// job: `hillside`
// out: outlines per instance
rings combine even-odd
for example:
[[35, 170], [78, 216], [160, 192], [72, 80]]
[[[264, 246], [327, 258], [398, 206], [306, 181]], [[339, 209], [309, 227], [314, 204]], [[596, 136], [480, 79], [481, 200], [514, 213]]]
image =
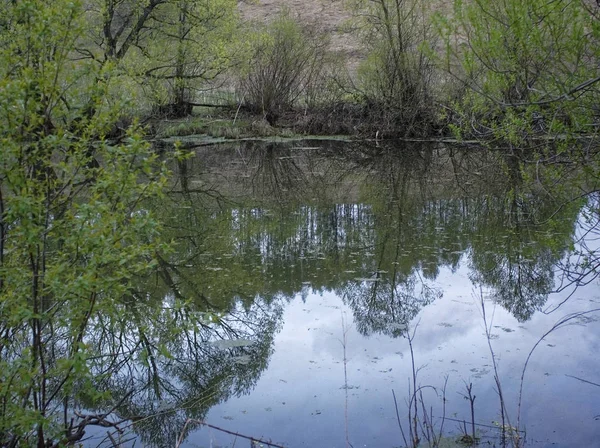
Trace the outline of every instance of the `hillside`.
[[283, 8], [287, 8], [303, 22], [314, 25], [328, 35], [331, 40], [331, 50], [345, 56], [349, 66], [354, 67], [361, 58], [360, 46], [356, 36], [352, 35], [346, 25], [351, 16], [343, 0], [256, 0], [256, 1], [239, 2], [239, 8], [244, 19], [250, 21], [267, 22], [280, 12]]
[[[303, 22], [316, 26], [332, 39], [330, 45], [332, 51], [344, 57], [346, 64], [351, 70], [355, 69], [364, 55], [356, 32], [353, 32], [349, 23], [351, 16], [346, 0], [248, 0], [240, 2], [238, 6], [243, 18], [248, 21], [268, 22], [284, 8], [287, 8]], [[426, 3], [425, 7], [428, 11], [426, 15], [442, 11], [449, 13], [452, 9], [453, 0], [437, 0]]]

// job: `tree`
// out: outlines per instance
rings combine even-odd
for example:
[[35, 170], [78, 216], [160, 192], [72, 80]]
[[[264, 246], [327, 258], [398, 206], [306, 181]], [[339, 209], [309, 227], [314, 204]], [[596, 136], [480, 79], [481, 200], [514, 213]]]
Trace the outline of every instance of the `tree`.
[[[132, 282], [135, 277], [147, 274], [156, 264], [156, 254], [167, 249], [160, 237], [160, 225], [143, 203], [160, 194], [166, 182], [166, 168], [154, 156], [136, 128], [131, 128], [122, 144], [112, 145], [103, 137], [117, 114], [104, 98], [113, 79], [112, 65], [96, 65], [92, 60], [74, 61], [70, 58], [87, 28], [82, 2], [69, 0], [19, 0], [2, 3], [0, 37], [0, 140], [2, 144], [0, 166], [0, 443], [8, 447], [34, 445], [39, 447], [72, 445], [83, 437], [86, 426], [92, 424], [108, 425], [107, 412], [94, 416], [72, 415], [72, 409], [83, 400], [93, 403], [108, 397], [97, 386], [98, 382], [118, 368], [94, 348], [93, 341], [127, 323], [126, 317], [134, 309], [148, 319], [134, 331], [139, 341], [126, 356], [151, 358], [153, 350], [143, 343], [154, 330], [149, 324], [156, 315], [144, 300], [132, 300]], [[90, 99], [91, 108], [85, 111], [70, 106], [80, 100], [80, 94]], [[102, 79], [103, 83], [87, 84], [88, 79]], [[97, 160], [92, 164], [92, 152]]]
[[538, 0], [529, 1], [509, 0], [500, 2], [488, 0], [469, 2], [454, 1], [453, 17], [438, 17], [438, 24], [446, 43], [445, 69], [466, 89], [464, 96], [454, 107], [455, 125], [465, 133], [497, 138], [516, 143], [529, 136], [542, 133], [556, 133], [589, 131], [589, 125], [594, 124], [592, 105], [596, 103], [598, 91], [597, 50], [597, 23], [586, 9], [585, 2]]
[[433, 85], [436, 80], [433, 61], [424, 47], [432, 38], [428, 23], [428, 12], [422, 0], [354, 0], [355, 15], [368, 53], [367, 59], [359, 66], [359, 86], [360, 93], [381, 133], [408, 136], [429, 134], [435, 121], [433, 105]]
[[[232, 66], [235, 49], [237, 14], [237, 2], [230, 0], [180, 0], [171, 4], [158, 19], [157, 37], [148, 43], [143, 64], [144, 68], [140, 78], [163, 94], [155, 99], [167, 115], [178, 117], [189, 115], [196, 100], [196, 92], [206, 88], [208, 84]], [[175, 50], [164, 51], [171, 48]]]
[[153, 106], [163, 106], [155, 109], [168, 115], [183, 116], [190, 113], [195, 91], [230, 67], [236, 33], [237, 3], [231, 0], [95, 0], [86, 10], [86, 19], [90, 25], [85, 39], [78, 44], [77, 50], [82, 57], [93, 59], [102, 65], [111, 63], [120, 69], [120, 89], [125, 87], [130, 95], [138, 88]]

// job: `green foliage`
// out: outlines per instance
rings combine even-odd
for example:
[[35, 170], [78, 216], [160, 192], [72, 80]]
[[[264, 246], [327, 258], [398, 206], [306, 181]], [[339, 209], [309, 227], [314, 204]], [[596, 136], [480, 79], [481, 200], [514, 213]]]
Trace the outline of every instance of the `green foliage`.
[[[233, 0], [204, 0], [200, 1], [180, 0], [166, 6], [160, 17], [160, 25], [156, 33], [156, 38], [148, 41], [146, 51], [142, 54], [143, 60], [133, 59], [128, 65], [137, 73], [145, 91], [157, 104], [174, 104], [180, 107], [185, 103], [194, 102], [196, 93], [207, 87], [207, 84], [232, 66], [236, 48], [237, 2]], [[190, 107], [170, 115], [182, 116], [191, 114]]]
[[538, 0], [528, 1], [510, 0], [501, 2], [486, 0], [467, 2], [455, 0], [453, 15], [437, 17], [437, 25], [445, 40], [445, 68], [467, 89], [463, 97], [455, 106], [454, 123], [469, 134], [498, 138], [516, 144], [529, 136], [542, 133], [561, 134], [567, 132], [589, 131], [589, 126], [595, 124], [592, 106], [597, 100], [596, 82], [587, 82], [597, 77], [597, 38], [589, 31], [598, 27], [597, 22], [583, 2]]
[[[90, 60], [73, 62], [71, 57], [86, 28], [83, 4], [75, 0], [3, 2], [0, 56], [0, 231], [0, 444], [7, 446], [44, 445], [46, 440], [64, 445], [81, 439], [86, 422], [67, 422], [67, 409], [83, 400], [91, 404], [106, 397], [96, 384], [112, 371], [106, 368], [96, 344], [97, 339], [125, 323], [124, 318], [132, 316], [132, 279], [154, 270], [156, 253], [168, 250], [160, 237], [161, 225], [143, 206], [144, 202], [161, 194], [166, 181], [166, 169], [152, 153], [139, 128], [131, 128], [121, 143], [113, 144], [103, 138], [118, 112], [104, 100], [113, 78], [112, 64], [99, 65]], [[84, 86], [93, 106], [85, 110], [73, 106], [81, 95], [72, 86]], [[150, 323], [156, 313], [144, 313]], [[134, 306], [139, 312], [145, 305], [141, 301]], [[94, 85], [87, 84], [88, 79], [102, 80]]]
[[[166, 115], [186, 116], [192, 111], [189, 102], [194, 100], [198, 90], [205, 89], [212, 80], [231, 66], [231, 60], [235, 47], [237, 16], [237, 3], [232, 0], [93, 0], [86, 2], [84, 19], [87, 27], [73, 50], [78, 59], [94, 63], [100, 66], [112, 65], [119, 75], [113, 78], [113, 86], [107, 93], [107, 97], [122, 105], [123, 98], [129, 100], [122, 115], [138, 116], [164, 105], [174, 105]], [[87, 100], [84, 94], [81, 99], [85, 104]]]

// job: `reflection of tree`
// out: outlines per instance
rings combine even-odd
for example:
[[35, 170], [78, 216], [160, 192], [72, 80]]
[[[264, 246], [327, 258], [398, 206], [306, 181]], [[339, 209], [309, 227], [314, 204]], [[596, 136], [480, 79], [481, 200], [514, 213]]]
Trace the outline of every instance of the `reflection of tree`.
[[[145, 309], [144, 315], [138, 313], [135, 306], [128, 310], [127, 319], [122, 326], [93, 339], [102, 363], [97, 366], [97, 376], [101, 381], [98, 389], [108, 391], [118, 403], [115, 413], [119, 417], [135, 421], [133, 429], [147, 445], [168, 446], [181, 433], [187, 418], [202, 420], [210, 407], [232, 396], [248, 393], [266, 367], [271, 353], [273, 336], [277, 328], [281, 309], [258, 302], [247, 309], [239, 307], [220, 317], [216, 323], [211, 323], [205, 313], [167, 298], [152, 317], [152, 322], [161, 322], [161, 327], [149, 328], [149, 310]], [[194, 429], [188, 425], [187, 430]]]
[[[112, 375], [105, 383], [106, 389], [123, 393], [136, 390], [116, 411], [118, 415], [135, 420], [134, 431], [140, 435], [144, 443], [156, 446], [169, 446], [181, 432], [188, 418], [203, 420], [210, 407], [223, 401], [233, 395], [237, 396], [249, 392], [267, 365], [273, 339], [280, 313], [278, 308], [273, 309], [257, 303], [247, 310], [237, 309], [222, 317], [218, 324], [207, 324], [191, 322], [180, 311], [177, 318], [173, 315], [162, 331], [155, 334], [153, 339], [145, 337], [145, 353], [136, 359], [136, 364], [123, 366], [118, 375]], [[119, 338], [125, 338], [127, 334], [120, 334]], [[194, 429], [188, 425], [187, 431]]]
[[[261, 147], [255, 144], [234, 150], [235, 158], [229, 166], [219, 166], [220, 178], [228, 180], [222, 184], [225, 190], [247, 192], [245, 197], [237, 196], [235, 202], [222, 200], [208, 204], [205, 194], [175, 193], [156, 207], [167, 222], [164, 230], [178, 245], [175, 256], [162, 259], [161, 279], [153, 287], [164, 294], [171, 291], [179, 297], [227, 310], [237, 298], [250, 305], [257, 296], [267, 298], [291, 298], [309, 282], [313, 289], [330, 288], [357, 275], [345, 272], [352, 269], [369, 270], [372, 266], [357, 266], [357, 253], [372, 245], [372, 235], [371, 214], [369, 205], [319, 201], [328, 194], [335, 194], [339, 179], [345, 176], [335, 168], [341, 164], [339, 154], [335, 154], [329, 163], [319, 163], [324, 158], [312, 149]], [[210, 181], [199, 181], [197, 171], [201, 166], [193, 158], [181, 172], [194, 179], [194, 183], [215, 188], [219, 179], [215, 174]], [[200, 168], [209, 173], [215, 173], [215, 168], [205, 165]], [[182, 179], [179, 184], [189, 183]]]
[[[573, 234], [580, 204], [572, 203], [557, 210], [557, 203], [561, 198], [556, 190], [552, 195], [547, 191], [536, 191], [523, 181], [521, 161], [510, 155], [507, 159], [507, 169], [509, 173], [509, 190], [496, 195], [487, 197], [478, 207], [481, 211], [475, 218], [479, 233], [474, 234], [472, 238], [471, 265], [473, 269], [471, 278], [475, 282], [492, 288], [495, 299], [521, 321], [528, 320], [536, 310], [540, 310], [546, 302], [555, 285], [555, 267], [565, 255], [573, 240]], [[569, 191], [562, 190], [559, 194], [564, 195]]]
[[441, 291], [426, 284], [416, 273], [409, 278], [401, 281], [397, 279], [389, 279], [386, 275], [376, 278], [351, 284], [344, 288], [345, 293], [344, 300], [352, 310], [358, 331], [365, 335], [380, 333], [395, 337], [405, 334], [409, 324], [422, 308], [441, 296]]
[[[382, 145], [319, 143], [319, 151], [297, 144], [282, 147], [255, 143], [226, 152], [218, 163], [225, 190], [238, 191], [237, 204], [221, 202], [215, 206], [190, 200], [182, 210], [175, 206], [167, 212], [174, 216], [173, 237], [182, 244], [177, 257], [167, 260], [164, 280], [183, 297], [196, 297], [196, 302], [228, 308], [237, 297], [249, 305], [256, 296], [290, 298], [308, 288], [344, 291], [372, 326], [383, 332], [384, 312], [396, 317], [414, 315], [409, 302], [420, 307], [439, 296], [433, 284], [443, 266], [455, 271], [466, 254], [471, 255], [472, 278], [494, 289], [499, 300], [520, 319], [526, 319], [544, 303], [553, 283], [553, 266], [567, 248], [576, 214], [573, 208], [560, 210], [542, 232], [534, 223], [551, 216], [556, 209], [555, 198], [529, 185], [521, 172], [520, 160], [492, 152], [467, 150], [443, 146], [410, 145], [400, 150]], [[379, 271], [379, 281], [356, 284], [356, 278], [370, 277]], [[365, 309], [367, 300], [371, 301], [372, 310]]]
[[[222, 170], [228, 188], [239, 182], [235, 191], [253, 192], [236, 204], [217, 207], [190, 205], [185, 213], [177, 211], [179, 224], [189, 222], [187, 238], [194, 235], [179, 260], [170, 260], [171, 282], [181, 288], [183, 297], [199, 294], [208, 303], [229, 307], [217, 297], [240, 298], [250, 304], [255, 296], [290, 298], [308, 289], [340, 291], [354, 307], [357, 319], [364, 321], [364, 330], [393, 333], [417, 313], [419, 308], [440, 296], [433, 284], [442, 268], [454, 270], [468, 258], [472, 281], [490, 288], [497, 301], [520, 320], [526, 320], [546, 303], [548, 295], [553, 291], [555, 267], [569, 249], [580, 204], [567, 201], [573, 194], [565, 174], [548, 173], [540, 163], [531, 169], [516, 155], [438, 145], [433, 147], [414, 145], [399, 149], [381, 145], [309, 143], [323, 148], [318, 151], [295, 144], [284, 147], [254, 144], [229, 151], [233, 171]], [[594, 249], [582, 247], [579, 258], [563, 266], [565, 285], [578, 285], [596, 277], [597, 259]], [[355, 279], [380, 275], [377, 282], [360, 282]]]
[[[254, 255], [237, 252], [239, 246], [235, 240], [223, 237], [235, 229], [236, 213], [222, 207], [226, 201], [210, 185], [181, 178], [176, 186], [177, 191], [160, 203], [146, 205], [154, 209], [164, 221], [164, 235], [174, 241], [175, 252], [157, 255], [158, 262], [156, 278], [140, 279], [135, 291], [130, 291], [131, 298], [113, 317], [114, 324], [108, 327], [100, 314], [98, 330], [89, 334], [85, 342], [93, 347], [97, 360], [93, 367], [98, 395], [91, 395], [83, 406], [88, 409], [104, 409], [116, 406], [110, 418], [134, 421], [133, 430], [147, 445], [168, 446], [179, 436], [188, 418], [202, 420], [210, 407], [234, 395], [248, 393], [266, 367], [271, 353], [273, 337], [279, 326], [281, 315], [281, 307], [277, 298], [264, 289], [260, 276], [244, 267], [257, 265]], [[178, 167], [181, 177], [185, 177], [187, 165]], [[186, 432], [193, 430], [193, 425], [187, 425]], [[237, 262], [226, 268], [233, 258]]]
[[[557, 207], [569, 191], [539, 188], [537, 184], [526, 182], [521, 160], [516, 157], [486, 152], [474, 158], [471, 153], [450, 148], [420, 148], [416, 146], [402, 152], [387, 150], [381, 147], [371, 148], [361, 162], [374, 173], [365, 192], [365, 200], [373, 203], [374, 220], [377, 230], [375, 237], [377, 269], [390, 271], [394, 280], [399, 274], [409, 288], [416, 284], [432, 298], [437, 295], [422, 279], [435, 280], [441, 266], [456, 267], [462, 254], [470, 247], [472, 280], [492, 288], [496, 299], [520, 320], [526, 320], [545, 303], [554, 286], [554, 270], [557, 262], [563, 257], [573, 238], [573, 228], [577, 218], [578, 203]], [[362, 292], [369, 298], [377, 288], [385, 290], [386, 274], [380, 278], [381, 286], [370, 284], [371, 292]], [[391, 290], [387, 299], [389, 308], [394, 297]], [[542, 178], [538, 170], [536, 179], [539, 184]], [[428, 302], [422, 299], [415, 302]]]
[[[344, 288], [344, 298], [353, 311], [355, 321], [360, 332], [367, 335], [376, 332], [396, 337], [404, 333], [410, 322], [422, 308], [441, 296], [441, 291], [428, 284], [424, 278], [429, 272], [430, 278], [435, 279], [440, 263], [436, 244], [425, 238], [436, 237], [436, 232], [424, 232], [426, 211], [429, 196], [427, 180], [432, 159], [430, 150], [420, 151], [392, 152], [383, 148], [371, 148], [372, 153], [362, 161], [373, 175], [369, 180], [368, 188], [365, 192], [366, 199], [373, 203], [374, 219], [377, 230], [375, 234], [374, 255], [377, 266], [372, 278], [359, 280], [358, 284], [351, 284]], [[434, 251], [418, 250], [415, 246], [436, 248]]]
[[[400, 336], [423, 307], [442, 297], [434, 282], [443, 266], [454, 270], [469, 254], [472, 280], [492, 288], [497, 300], [520, 320], [528, 319], [546, 300], [554, 282], [553, 268], [569, 245], [578, 207], [564, 208], [540, 229], [535, 223], [555, 213], [554, 199], [526, 187], [517, 162], [505, 166], [501, 156], [487, 153], [482, 157], [454, 149], [417, 147], [400, 152], [383, 147], [351, 147], [342, 158], [337, 150], [319, 151], [253, 145], [232, 153], [243, 160], [218, 174], [228, 181], [222, 185], [214, 174], [211, 181], [179, 181], [185, 188], [157, 206], [167, 220], [165, 230], [178, 245], [176, 253], [161, 258], [160, 274], [146, 292], [157, 304], [169, 297], [185, 304], [167, 331], [142, 338], [144, 354], [138, 356], [136, 370], [111, 377], [106, 388], [138, 391], [118, 408], [119, 415], [142, 417], [135, 426], [145, 440], [160, 444], [172, 440], [188, 418], [202, 419], [208, 408], [230, 396], [247, 392], [267, 364], [271, 342], [279, 318], [278, 299], [290, 300], [307, 289], [337, 291], [351, 308], [360, 333]], [[237, 192], [234, 201], [210, 200], [190, 187], [198, 184]], [[211, 340], [249, 340], [254, 344], [217, 348]], [[220, 325], [204, 321], [206, 312], [220, 318]], [[192, 166], [179, 170], [182, 175], [197, 176]]]
[[289, 198], [293, 198], [305, 193], [307, 186], [306, 172], [300, 167], [298, 157], [291, 148], [284, 146], [278, 147], [272, 143], [257, 145], [252, 142], [245, 148], [248, 152], [247, 164], [252, 168], [251, 179], [254, 193], [267, 197], [271, 197], [280, 201]]
[[[560, 256], [551, 249], [542, 246], [532, 250], [527, 249], [516, 243], [522, 247], [512, 248], [513, 241], [504, 247], [496, 246], [495, 250], [498, 251], [498, 247], [505, 249], [500, 256], [493, 254], [486, 250], [479, 252], [473, 252], [471, 261], [474, 271], [471, 278], [474, 282], [492, 288], [494, 299], [510, 312], [520, 321], [528, 320], [536, 310], [541, 310], [554, 286], [554, 267]], [[531, 255], [524, 255], [523, 249]], [[505, 239], [501, 244], [508, 243]]]
[[600, 275], [600, 250], [597, 243], [600, 239], [600, 195], [597, 191], [590, 194], [581, 214], [573, 253], [560, 264], [561, 277], [557, 290], [559, 292], [568, 291], [569, 293], [564, 301], [553, 308], [550, 312], [554, 311], [558, 308], [567, 300], [571, 297], [578, 287], [587, 285], [595, 281]]

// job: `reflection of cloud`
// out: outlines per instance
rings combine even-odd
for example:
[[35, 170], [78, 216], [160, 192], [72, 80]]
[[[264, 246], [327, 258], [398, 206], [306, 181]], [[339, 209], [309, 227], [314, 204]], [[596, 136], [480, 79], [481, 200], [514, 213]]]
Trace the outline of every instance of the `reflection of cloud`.
[[[352, 313], [334, 293], [307, 294], [305, 304], [298, 298], [287, 305], [284, 317], [284, 327], [276, 337], [274, 355], [251, 395], [233, 399], [213, 409], [208, 416], [208, 420], [225, 423], [243, 433], [270, 437], [275, 441], [308, 446], [343, 446], [345, 401], [341, 313], [350, 326], [347, 336], [348, 411], [351, 443], [382, 446], [398, 446], [398, 437], [391, 389], [396, 391], [401, 417], [406, 414], [406, 400], [411, 367], [407, 339], [376, 335], [368, 338], [359, 334], [352, 322]], [[445, 374], [449, 375], [447, 394], [447, 415], [454, 413], [461, 418], [469, 417], [468, 402], [461, 396], [465, 391], [465, 383], [473, 383], [476, 396], [476, 420], [486, 424], [499, 420], [492, 361], [487, 344], [483, 322], [468, 274], [468, 267], [464, 265], [453, 273], [448, 269], [442, 269], [435, 285], [445, 288], [444, 297], [423, 308], [412, 324], [420, 322], [414, 342], [416, 368], [423, 367], [419, 374], [419, 384], [442, 387]], [[533, 355], [525, 379], [522, 423], [528, 427], [528, 437], [538, 440], [548, 437], [547, 427], [558, 428], [550, 439], [566, 446], [585, 446], [589, 439], [593, 416], [600, 413], [597, 408], [598, 389], [564, 375], [570, 374], [599, 383], [600, 361], [589, 354], [600, 351], [600, 323], [569, 326], [548, 337]], [[501, 306], [486, 301], [486, 312], [496, 338], [491, 342], [497, 359], [501, 382], [511, 417], [515, 419], [520, 374], [527, 354], [538, 338], [566, 313], [598, 306], [591, 300], [597, 296], [596, 290], [592, 287], [578, 291], [578, 300], [569, 301], [559, 315], [548, 316], [538, 313], [523, 326]], [[440, 415], [439, 401], [430, 390], [428, 401], [436, 415]], [[234, 421], [223, 421], [224, 416], [234, 416]], [[552, 297], [548, 301], [560, 301], [561, 297]], [[309, 429], [298, 434], [298, 427]]]

